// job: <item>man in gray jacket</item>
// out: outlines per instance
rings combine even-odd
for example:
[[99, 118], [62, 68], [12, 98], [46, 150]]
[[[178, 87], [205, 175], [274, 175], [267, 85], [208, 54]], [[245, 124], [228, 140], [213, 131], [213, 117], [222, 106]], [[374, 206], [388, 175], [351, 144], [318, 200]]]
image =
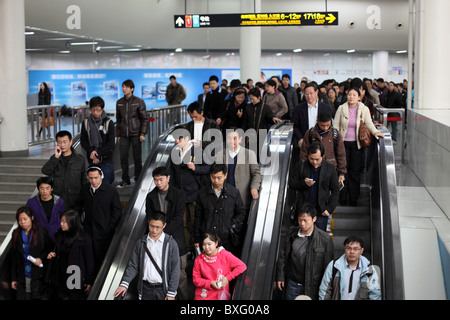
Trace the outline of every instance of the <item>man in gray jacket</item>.
[[163, 232], [166, 225], [165, 214], [161, 212], [153, 212], [148, 218], [149, 233], [147, 234], [136, 243], [121, 282], [114, 294], [115, 297], [121, 296], [124, 297], [129, 285], [134, 278], [138, 275], [137, 287], [140, 300], [174, 300], [176, 296], [179, 283], [180, 271], [180, 267], [179, 252], [177, 243], [173, 237]]

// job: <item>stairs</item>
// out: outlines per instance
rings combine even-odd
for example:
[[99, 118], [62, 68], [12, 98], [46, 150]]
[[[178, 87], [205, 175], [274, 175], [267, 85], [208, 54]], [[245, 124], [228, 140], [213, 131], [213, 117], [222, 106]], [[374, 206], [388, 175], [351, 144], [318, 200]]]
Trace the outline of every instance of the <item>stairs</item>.
[[349, 236], [352, 235], [360, 237], [364, 242], [364, 250], [363, 254], [371, 261], [371, 228], [370, 205], [370, 191], [369, 187], [361, 185], [360, 194], [357, 205], [356, 207], [346, 206], [338, 206], [333, 215], [332, 231], [333, 235], [335, 252], [335, 259], [339, 258], [344, 252], [344, 248], [343, 244], [345, 239]]
[[15, 219], [16, 210], [21, 206], [25, 205], [26, 201], [29, 199], [36, 188], [36, 182], [38, 178], [43, 176], [41, 169], [47, 160], [47, 159], [13, 158], [0, 158], [0, 244], [1, 244], [16, 220]]

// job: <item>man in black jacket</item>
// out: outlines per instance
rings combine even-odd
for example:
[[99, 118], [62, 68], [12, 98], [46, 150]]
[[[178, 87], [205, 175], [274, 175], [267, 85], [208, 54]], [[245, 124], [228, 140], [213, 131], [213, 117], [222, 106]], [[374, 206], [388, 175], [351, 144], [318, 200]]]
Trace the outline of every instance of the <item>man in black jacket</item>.
[[[201, 155], [203, 161], [209, 164], [214, 163], [215, 152], [213, 147], [208, 153], [204, 153], [205, 149], [213, 142], [220, 144], [223, 140], [222, 137], [222, 133], [219, 126], [215, 121], [204, 116], [204, 112], [198, 102], [192, 102], [187, 109], [188, 113], [192, 120], [186, 124], [185, 128], [189, 133], [194, 145], [195, 151], [195, 155], [198, 160]], [[221, 150], [223, 148], [223, 144], [219, 146]], [[210, 147], [216, 146], [214, 145]]]
[[316, 220], [316, 211], [314, 207], [307, 203], [296, 210], [296, 217], [297, 225], [291, 227], [285, 239], [284, 243], [280, 246], [280, 250], [277, 263], [276, 280], [276, 287], [283, 292], [286, 300], [293, 300], [300, 295], [305, 295], [314, 300], [318, 300], [318, 293], [322, 278], [329, 262], [333, 260], [334, 254], [334, 248], [333, 241], [330, 235], [316, 227], [313, 222]]
[[242, 246], [241, 237], [244, 231], [243, 228], [246, 216], [246, 211], [240, 194], [238, 189], [226, 183], [227, 173], [227, 166], [224, 164], [212, 164], [210, 170], [211, 185], [202, 187], [199, 192], [197, 198], [194, 219], [194, 246], [199, 247], [202, 235], [207, 232], [212, 232], [218, 234], [223, 247], [238, 257]]
[[223, 113], [225, 107], [224, 102], [227, 95], [228, 94], [226, 90], [222, 90], [219, 85], [219, 80], [217, 76], [213, 75], [209, 78], [209, 82], [211, 90], [207, 95], [205, 100], [204, 107], [204, 112], [205, 112], [204, 116], [210, 119], [215, 120]]
[[317, 141], [313, 141], [309, 147], [308, 152], [308, 161], [300, 160], [296, 165], [293, 173], [289, 178], [289, 187], [298, 192], [297, 203], [297, 207], [302, 206], [306, 201], [317, 209], [317, 215], [316, 226], [326, 232], [328, 218], [333, 212], [337, 205], [339, 197], [339, 188], [337, 172], [335, 166], [323, 160], [324, 150], [323, 145]]
[[[398, 109], [403, 108], [403, 104], [401, 95], [397, 90], [396, 92], [395, 83], [391, 81], [388, 85], [388, 90], [384, 98], [384, 107], [390, 109], [388, 108], [393, 108]], [[397, 143], [397, 121], [388, 121], [387, 125], [391, 124], [392, 137], [393, 143]], [[387, 114], [390, 117], [400, 117], [400, 113], [396, 112], [391, 112]]]
[[103, 183], [104, 174], [100, 167], [94, 165], [87, 168], [87, 174], [89, 183], [84, 184], [81, 190], [80, 195], [77, 201], [77, 209], [82, 215], [84, 211], [84, 219], [83, 223], [85, 232], [91, 237], [94, 251], [94, 262], [95, 272], [96, 274], [99, 270], [115, 233], [115, 230], [121, 218], [123, 207], [118, 192], [114, 187], [107, 183]]
[[141, 99], [133, 95], [135, 86], [132, 80], [125, 80], [122, 85], [123, 97], [117, 101], [116, 106], [117, 135], [120, 149], [120, 157], [122, 173], [122, 180], [117, 187], [122, 188], [130, 185], [129, 167], [128, 165], [129, 151], [131, 145], [133, 149], [134, 169], [135, 182], [137, 181], [142, 169], [141, 148], [141, 144], [145, 139], [145, 135], [148, 131], [148, 120], [145, 102]]
[[114, 172], [113, 155], [115, 144], [115, 123], [109, 118], [104, 110], [105, 102], [101, 97], [97, 96], [90, 99], [89, 103], [91, 115], [82, 122], [82, 126], [80, 138], [80, 142], [82, 147], [86, 152], [89, 165], [93, 165], [100, 166], [103, 172], [105, 177], [104, 181], [110, 184], [114, 183]]
[[169, 170], [165, 167], [156, 167], [152, 173], [155, 188], [147, 194], [146, 201], [146, 216], [150, 218], [152, 214], [156, 212], [163, 212], [166, 217], [166, 222], [165, 233], [169, 234], [174, 238], [178, 245], [180, 260], [180, 275], [178, 291], [178, 298], [181, 300], [188, 300], [188, 290], [187, 275], [185, 270], [187, 265], [187, 253], [183, 220], [186, 200], [185, 199], [185, 193], [169, 184], [170, 180]]
[[53, 178], [53, 192], [63, 198], [65, 205], [65, 209], [72, 209], [74, 208], [81, 189], [82, 185], [87, 182], [86, 173], [86, 159], [80, 154], [76, 153], [72, 146], [72, 136], [70, 132], [64, 130], [56, 133], [56, 139], [57, 145], [54, 153], [41, 169], [42, 173]]

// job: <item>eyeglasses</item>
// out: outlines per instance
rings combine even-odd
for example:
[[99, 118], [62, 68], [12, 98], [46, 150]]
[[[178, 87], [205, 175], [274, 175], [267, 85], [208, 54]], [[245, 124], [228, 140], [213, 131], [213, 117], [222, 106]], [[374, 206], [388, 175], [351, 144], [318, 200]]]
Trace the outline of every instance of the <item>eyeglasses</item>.
[[361, 248], [357, 247], [345, 247], [345, 250], [348, 251], [353, 251], [358, 252], [362, 249]]

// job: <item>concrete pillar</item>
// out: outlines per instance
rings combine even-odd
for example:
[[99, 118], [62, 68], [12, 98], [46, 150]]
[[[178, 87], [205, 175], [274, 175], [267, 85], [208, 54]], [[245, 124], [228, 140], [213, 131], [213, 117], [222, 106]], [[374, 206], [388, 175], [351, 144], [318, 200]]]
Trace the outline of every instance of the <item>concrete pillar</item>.
[[[261, 81], [261, 27], [240, 27], [240, 75], [241, 81], [245, 82], [249, 78], [253, 79], [254, 83]], [[241, 13], [261, 12], [261, 0], [241, 0]]]
[[0, 105], [0, 112], [2, 119], [0, 126], [0, 156], [24, 156], [28, 155], [28, 140], [26, 100], [27, 89], [26, 80], [25, 29], [24, 0], [0, 0], [0, 88], [2, 88], [3, 96], [2, 102]]
[[373, 53], [372, 62], [373, 77], [371, 78], [382, 78], [387, 81], [388, 75], [388, 69], [389, 55], [388, 51], [378, 51]]
[[415, 51], [415, 74], [414, 109], [450, 109], [450, 103], [445, 97], [448, 90], [448, 75], [450, 72], [450, 60], [447, 55], [450, 50], [450, 44], [448, 40], [448, 29], [447, 16], [450, 11], [450, 1], [446, 0], [416, 0], [416, 28]]

